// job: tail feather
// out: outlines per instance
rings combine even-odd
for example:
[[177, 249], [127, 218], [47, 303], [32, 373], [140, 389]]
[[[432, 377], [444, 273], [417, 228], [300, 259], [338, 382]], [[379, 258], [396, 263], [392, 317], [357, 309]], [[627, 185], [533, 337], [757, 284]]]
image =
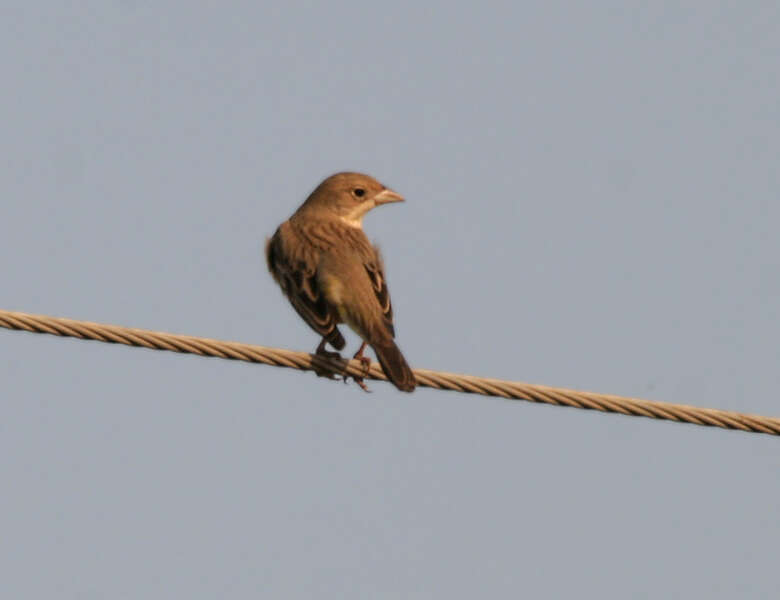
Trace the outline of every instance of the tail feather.
[[390, 339], [384, 342], [376, 344], [371, 344], [374, 350], [385, 374], [388, 378], [400, 391], [411, 392], [416, 388], [416, 379], [411, 369], [404, 358], [400, 350], [393, 340]]

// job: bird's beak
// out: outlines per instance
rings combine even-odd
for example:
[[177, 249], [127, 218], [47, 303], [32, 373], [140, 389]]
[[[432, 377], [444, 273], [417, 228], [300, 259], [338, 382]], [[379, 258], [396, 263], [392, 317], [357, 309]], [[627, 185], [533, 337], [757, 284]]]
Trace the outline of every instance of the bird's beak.
[[375, 196], [375, 205], [379, 206], [379, 205], [396, 202], [401, 202], [405, 199], [399, 194], [389, 189], [384, 189]]

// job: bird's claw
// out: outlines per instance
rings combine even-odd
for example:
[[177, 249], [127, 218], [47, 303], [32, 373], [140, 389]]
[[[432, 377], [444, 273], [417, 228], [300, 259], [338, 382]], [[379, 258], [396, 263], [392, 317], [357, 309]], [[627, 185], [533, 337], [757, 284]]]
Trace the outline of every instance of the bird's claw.
[[352, 379], [353, 378], [355, 382], [363, 391], [367, 393], [371, 393], [371, 391], [364, 382], [364, 379], [361, 377], [354, 377], [353, 375]]
[[[343, 360], [339, 352], [333, 352], [318, 348], [315, 353], [315, 355], [332, 361], [338, 361]], [[314, 369], [315, 374], [319, 377], [325, 377], [329, 379], [335, 380], [338, 373], [332, 369], [324, 368], [319, 368], [315, 366]]]
[[343, 360], [339, 352], [333, 352], [324, 350], [316, 353], [318, 354], [316, 355], [326, 358], [330, 360]]
[[[371, 391], [364, 382], [364, 377], [360, 376], [356, 376], [344, 373], [339, 373], [331, 369], [314, 367], [314, 372], [319, 377], [324, 377], [334, 380], [339, 380], [335, 375], [340, 375], [342, 381], [346, 384], [350, 378], [365, 392], [370, 393]], [[333, 361], [343, 361], [342, 355], [338, 352], [332, 352], [324, 349], [324, 342], [315, 350], [315, 355]], [[362, 355], [365, 343], [353, 358], [361, 362], [366, 375], [369, 373], [371, 362], [370, 358]]]
[[[344, 377], [344, 381], [346, 382], [347, 378], [351, 377], [360, 388], [365, 392], [370, 393], [371, 391], [364, 382], [364, 378], [360, 376], [349, 375]], [[360, 354], [353, 357], [358, 360], [359, 360], [362, 365], [366, 375], [369, 373], [371, 362], [370, 358], [366, 357], [359, 353]]]

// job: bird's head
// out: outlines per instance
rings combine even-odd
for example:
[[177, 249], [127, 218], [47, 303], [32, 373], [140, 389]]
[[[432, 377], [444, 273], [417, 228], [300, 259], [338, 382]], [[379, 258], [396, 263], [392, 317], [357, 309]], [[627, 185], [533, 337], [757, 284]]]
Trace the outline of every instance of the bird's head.
[[405, 199], [401, 195], [387, 188], [371, 176], [359, 173], [349, 172], [343, 172], [329, 176], [313, 191], [299, 210], [310, 214], [315, 213], [324, 213], [331, 217], [336, 217], [353, 227], [361, 227], [363, 218], [368, 211], [377, 206], [384, 204], [403, 201]]

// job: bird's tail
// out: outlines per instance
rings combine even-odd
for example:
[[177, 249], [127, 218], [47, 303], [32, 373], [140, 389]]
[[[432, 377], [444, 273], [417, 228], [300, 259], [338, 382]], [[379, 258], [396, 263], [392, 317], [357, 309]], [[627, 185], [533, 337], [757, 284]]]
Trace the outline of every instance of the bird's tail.
[[391, 339], [372, 345], [375, 352], [385, 374], [392, 383], [400, 390], [406, 392], [412, 392], [416, 386], [416, 379], [411, 369], [404, 358], [399, 348], [392, 339]]

